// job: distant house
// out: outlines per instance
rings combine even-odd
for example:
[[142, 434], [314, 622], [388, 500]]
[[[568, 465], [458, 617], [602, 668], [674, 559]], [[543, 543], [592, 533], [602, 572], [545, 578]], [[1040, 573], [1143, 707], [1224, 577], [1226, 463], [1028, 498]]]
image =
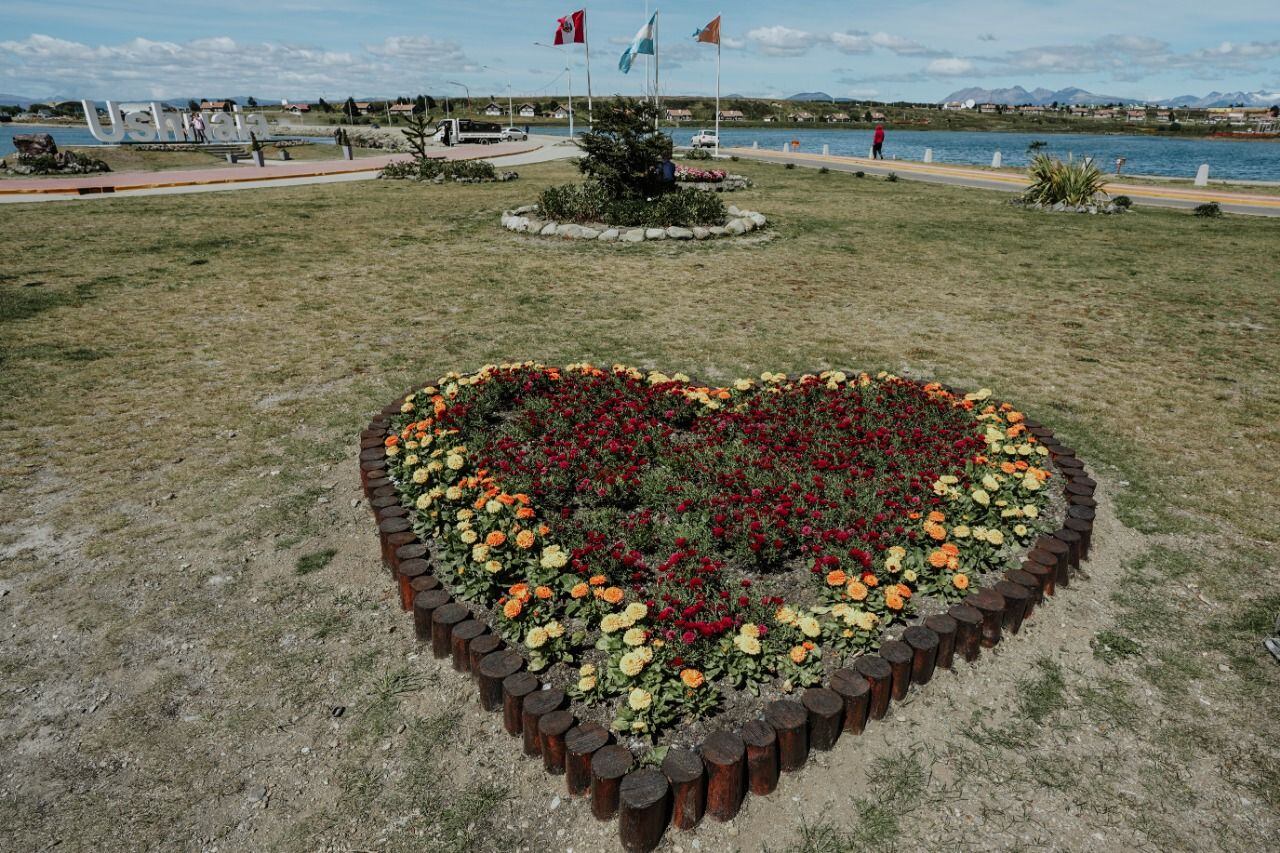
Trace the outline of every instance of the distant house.
[[1024, 105], [1018, 108], [1019, 113], [1024, 115], [1041, 116], [1044, 114], [1045, 110], [1044, 106], [1034, 105]]
[[1095, 118], [1106, 119], [1114, 119], [1118, 113], [1113, 109], [1100, 109], [1094, 111], [1093, 115]]
[[963, 110], [966, 108], [964, 103], [959, 101], [950, 101], [942, 104], [941, 109], [945, 111], [958, 111]]
[[355, 102], [354, 106], [358, 115], [367, 115], [370, 113], [372, 106], [372, 102]]
[[852, 121], [848, 113], [840, 112], [826, 115], [825, 120], [828, 123], [846, 123]]
[[568, 119], [572, 113], [572, 110], [560, 104], [556, 104], [551, 113], [551, 117], [558, 119]]
[[984, 103], [979, 105], [978, 109], [981, 114], [994, 114], [998, 112], [998, 108], [996, 104], [990, 103]]
[[1130, 109], [1126, 111], [1126, 119], [1130, 122], [1145, 122], [1147, 118], [1147, 114], [1145, 109]]
[[409, 116], [414, 113], [415, 106], [412, 102], [408, 104], [395, 104], [390, 106], [389, 109], [390, 114], [394, 116], [399, 115]]
[[484, 107], [483, 112], [485, 116], [499, 116], [503, 114], [504, 110], [500, 105], [493, 101], [491, 101]]
[[1156, 113], [1156, 119], [1159, 121], [1167, 122], [1171, 121], [1171, 111], [1167, 110], [1158, 110]]
[[876, 111], [871, 113], [871, 120], [874, 122], [879, 122], [883, 121], [887, 118], [884, 113]]
[[795, 123], [805, 123], [814, 121], [814, 115], [806, 111], [799, 111], [788, 116], [789, 120]]
[[728, 110], [726, 111], [721, 111], [720, 116], [721, 121], [729, 122], [730, 121], [741, 121], [745, 120], [745, 116], [743, 112], [738, 110]]
[[1092, 112], [1089, 108], [1080, 106], [1073, 106], [1070, 111], [1071, 115], [1077, 117], [1086, 117], [1090, 116]]
[[688, 109], [667, 109], [665, 113], [667, 120], [675, 122], [684, 122], [691, 121], [693, 117], [692, 111]]
[[295, 115], [303, 115], [310, 112], [311, 106], [305, 103], [296, 103], [294, 104], [290, 104], [285, 107], [286, 111]]
[[200, 103], [200, 110], [226, 111], [229, 112], [235, 104], [235, 101], [231, 100], [209, 101], [203, 99]]
[[775, 115], [767, 115], [763, 117], [762, 121], [766, 123], [773, 123], [779, 120]]
[[523, 118], [531, 118], [536, 117], [538, 113], [537, 106], [531, 103], [523, 103], [518, 110], [518, 115]]

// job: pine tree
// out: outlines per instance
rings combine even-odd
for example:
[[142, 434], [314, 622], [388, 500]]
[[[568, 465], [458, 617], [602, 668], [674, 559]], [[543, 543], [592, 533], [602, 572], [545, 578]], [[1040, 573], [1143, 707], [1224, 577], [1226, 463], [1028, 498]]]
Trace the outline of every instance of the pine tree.
[[657, 168], [669, 153], [671, 142], [665, 135], [654, 129], [658, 109], [650, 102], [623, 99], [604, 109], [597, 107], [594, 124], [591, 131], [579, 137], [578, 144], [585, 154], [578, 162], [579, 170], [596, 181], [609, 196], [614, 199], [645, 198], [656, 195], [663, 190]]
[[418, 95], [414, 102], [413, 115], [424, 115], [428, 112], [429, 106], [427, 100], [422, 95]]
[[426, 113], [415, 113], [407, 118], [408, 127], [401, 129], [413, 154], [415, 161], [421, 162], [427, 159], [427, 141], [433, 135], [433, 130], [430, 126]]

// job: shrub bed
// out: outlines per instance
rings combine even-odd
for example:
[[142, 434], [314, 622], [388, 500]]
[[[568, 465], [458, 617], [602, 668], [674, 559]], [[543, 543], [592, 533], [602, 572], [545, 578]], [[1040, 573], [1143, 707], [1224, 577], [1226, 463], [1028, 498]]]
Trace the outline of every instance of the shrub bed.
[[618, 227], [652, 227], [709, 225], [723, 225], [726, 219], [726, 210], [722, 201], [713, 195], [694, 191], [680, 190], [665, 192], [653, 198], [633, 197], [613, 198], [596, 183], [549, 186], [539, 196], [538, 207], [544, 216], [554, 221], [584, 223], [605, 222]]
[[436, 183], [452, 182], [465, 183], [503, 182], [518, 179], [518, 173], [513, 171], [498, 171], [491, 163], [481, 160], [468, 160], [452, 161], [441, 158], [423, 158], [388, 164], [379, 174], [380, 178], [422, 181]]

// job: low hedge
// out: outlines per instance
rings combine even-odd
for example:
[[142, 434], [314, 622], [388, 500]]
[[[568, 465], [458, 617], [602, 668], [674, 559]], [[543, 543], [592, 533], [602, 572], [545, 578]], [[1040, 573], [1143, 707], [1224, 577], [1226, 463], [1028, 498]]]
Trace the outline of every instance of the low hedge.
[[721, 225], [726, 221], [727, 213], [722, 200], [716, 194], [687, 190], [672, 190], [652, 199], [611, 199], [596, 183], [556, 185], [546, 188], [539, 197], [539, 211], [547, 220], [584, 223], [600, 222], [619, 227], [683, 227]]

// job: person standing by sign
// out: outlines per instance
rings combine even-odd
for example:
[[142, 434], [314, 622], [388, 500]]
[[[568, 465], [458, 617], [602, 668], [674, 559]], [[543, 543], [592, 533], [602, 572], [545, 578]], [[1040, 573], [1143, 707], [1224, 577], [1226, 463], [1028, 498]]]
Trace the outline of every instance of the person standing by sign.
[[873, 146], [872, 151], [873, 159], [884, 159], [882, 151], [885, 136], [885, 132], [883, 124], [877, 124], [875, 128], [873, 139]]
[[205, 122], [201, 112], [197, 112], [191, 120], [191, 125], [196, 143], [207, 143], [205, 131]]

